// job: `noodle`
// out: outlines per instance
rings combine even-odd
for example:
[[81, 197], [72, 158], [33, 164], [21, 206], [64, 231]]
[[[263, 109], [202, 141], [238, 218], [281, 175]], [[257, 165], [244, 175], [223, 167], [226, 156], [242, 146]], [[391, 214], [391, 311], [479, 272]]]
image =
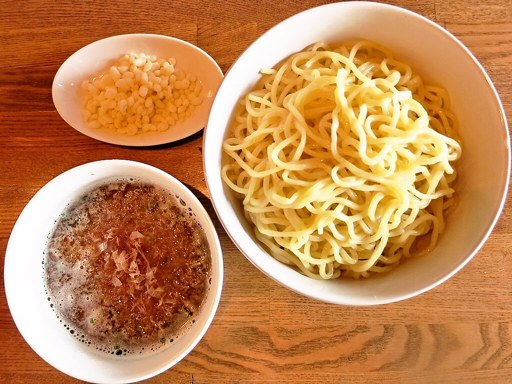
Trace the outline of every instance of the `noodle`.
[[456, 173], [452, 163], [460, 157], [461, 151], [455, 130], [456, 120], [450, 109], [448, 95], [444, 89], [424, 84], [421, 78], [406, 64], [395, 60], [388, 50], [371, 42], [363, 41], [334, 49], [321, 42], [293, 55], [274, 69], [262, 69], [262, 78], [251, 92], [244, 97], [235, 113], [230, 134], [224, 143], [225, 159], [221, 177], [242, 201], [246, 218], [254, 224], [255, 236], [277, 260], [297, 267], [302, 273], [313, 278], [332, 279], [342, 276], [367, 277], [373, 273], [390, 271], [406, 258], [425, 254], [432, 250], [444, 229], [446, 212], [454, 203], [454, 183]]

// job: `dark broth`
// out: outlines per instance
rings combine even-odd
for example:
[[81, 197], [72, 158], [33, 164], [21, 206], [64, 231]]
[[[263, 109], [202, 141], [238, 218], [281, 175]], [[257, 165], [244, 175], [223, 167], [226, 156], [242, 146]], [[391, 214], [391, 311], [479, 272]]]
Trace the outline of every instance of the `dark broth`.
[[81, 340], [93, 345], [98, 349], [109, 353], [124, 354], [128, 351], [149, 350], [173, 340], [193, 319], [207, 295], [211, 265], [210, 251], [204, 232], [189, 208], [185, 207], [180, 200], [163, 189], [151, 184], [129, 181], [114, 181], [93, 189], [72, 205], [61, 215], [48, 242], [45, 273], [50, 303], [69, 330]]

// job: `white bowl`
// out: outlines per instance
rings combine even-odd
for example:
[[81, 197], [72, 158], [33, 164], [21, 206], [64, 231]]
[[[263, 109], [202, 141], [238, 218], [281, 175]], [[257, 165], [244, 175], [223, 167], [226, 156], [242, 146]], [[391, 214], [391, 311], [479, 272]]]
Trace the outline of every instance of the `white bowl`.
[[[428, 290], [443, 282], [463, 267], [479, 250], [494, 226], [502, 209], [507, 192], [510, 169], [510, 150], [508, 129], [504, 112], [496, 91], [485, 71], [468, 49], [451, 34], [433, 22], [417, 14], [398, 7], [370, 2], [344, 2], [321, 6], [298, 14], [282, 22], [264, 34], [247, 49], [228, 71], [214, 101], [204, 137], [204, 164], [207, 182], [215, 209], [226, 231], [243, 254], [257, 267], [274, 280], [296, 292], [326, 302], [349, 305], [370, 305], [388, 303], [412, 297]], [[428, 82], [444, 86], [450, 94], [454, 111], [459, 120], [464, 152], [458, 170], [458, 206], [449, 216], [446, 229], [435, 249], [427, 256], [408, 261], [390, 273], [361, 280], [340, 279], [329, 281], [318, 281], [307, 277], [271, 257], [254, 238], [251, 227], [244, 217], [241, 205], [221, 180], [222, 143], [226, 136], [233, 109], [238, 100], [252, 88], [259, 77], [259, 70], [264, 67], [271, 67], [290, 55], [317, 41], [337, 43], [354, 39], [369, 39], [390, 48], [397, 58], [408, 63]]]
[[[139, 381], [163, 372], [177, 363], [192, 350], [206, 332], [215, 314], [220, 298], [223, 279], [223, 263], [220, 245], [215, 229], [205, 209], [193, 194], [180, 182], [165, 172], [146, 164], [122, 160], [105, 160], [85, 164], [72, 169], [54, 178], [35, 194], [20, 215], [12, 231], [6, 251], [4, 274], [5, 289], [10, 311], [21, 334], [37, 354], [60, 371], [84, 381], [98, 383], [123, 383]], [[161, 186], [180, 197], [193, 212], [205, 232], [211, 251], [211, 283], [206, 300], [200, 312], [188, 332], [174, 340], [169, 346], [149, 355], [112, 357], [76, 340], [57, 318], [47, 299], [42, 264], [48, 236], [51, 232], [56, 220], [68, 204], [90, 188], [105, 180], [119, 177], [132, 177]]]
[[[109, 143], [128, 146], [150, 146], [168, 143], [182, 139], [195, 133], [204, 128], [216, 92], [223, 78], [223, 73], [214, 59], [201, 49], [185, 41], [175, 38], [161, 35], [149, 34], [128, 34], [109, 37], [96, 41], [82, 48], [70, 56], [61, 66], [55, 76], [52, 87], [52, 95], [57, 111], [68, 124], [80, 132], [95, 139]], [[163, 58], [174, 57], [177, 61], [177, 67], [189, 73], [197, 75], [202, 84], [203, 101], [190, 117], [162, 132], [150, 132], [132, 136], [118, 133], [104, 129], [95, 129], [88, 126], [81, 115], [82, 104], [81, 85], [84, 80], [88, 80], [106, 70], [122, 56], [131, 52], [142, 53]]]

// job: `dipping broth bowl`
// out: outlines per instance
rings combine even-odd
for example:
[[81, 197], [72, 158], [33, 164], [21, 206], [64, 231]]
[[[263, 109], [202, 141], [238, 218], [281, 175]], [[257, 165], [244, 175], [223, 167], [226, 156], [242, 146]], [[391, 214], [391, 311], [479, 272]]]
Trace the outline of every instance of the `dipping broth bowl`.
[[[5, 287], [9, 308], [17, 327], [26, 341], [38, 355], [55, 368], [77, 379], [95, 383], [122, 383], [135, 382], [152, 377], [174, 366], [192, 350], [205, 334], [214, 317], [220, 299], [223, 280], [223, 262], [221, 248], [214, 226], [202, 204], [188, 188], [176, 179], [162, 170], [146, 164], [127, 160], [103, 160], [80, 165], [61, 174], [46, 184], [33, 196], [20, 215], [10, 236], [6, 252], [4, 274]], [[76, 339], [58, 318], [55, 311], [51, 308], [47, 293], [43, 266], [48, 239], [59, 217], [69, 205], [93, 188], [113, 179], [131, 179], [159, 186], [178, 197], [185, 208], [190, 210], [203, 230], [210, 249], [211, 259], [210, 283], [205, 300], [191, 325], [170, 343], [150, 353], [121, 356], [112, 356]]]

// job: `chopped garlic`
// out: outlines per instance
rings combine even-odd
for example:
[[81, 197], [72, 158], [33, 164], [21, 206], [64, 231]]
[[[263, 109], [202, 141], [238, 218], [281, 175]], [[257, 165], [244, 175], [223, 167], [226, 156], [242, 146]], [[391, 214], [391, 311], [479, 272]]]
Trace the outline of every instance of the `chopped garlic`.
[[138, 54], [131, 53], [124, 56], [115, 64], [95, 78], [82, 82], [82, 89], [84, 93], [82, 115], [84, 119], [91, 128], [107, 128], [123, 134], [133, 135], [145, 132], [164, 131], [191, 116], [197, 106], [203, 102], [201, 82], [196, 75], [187, 73], [176, 67], [176, 61], [173, 57], [167, 60], [142, 53]]

